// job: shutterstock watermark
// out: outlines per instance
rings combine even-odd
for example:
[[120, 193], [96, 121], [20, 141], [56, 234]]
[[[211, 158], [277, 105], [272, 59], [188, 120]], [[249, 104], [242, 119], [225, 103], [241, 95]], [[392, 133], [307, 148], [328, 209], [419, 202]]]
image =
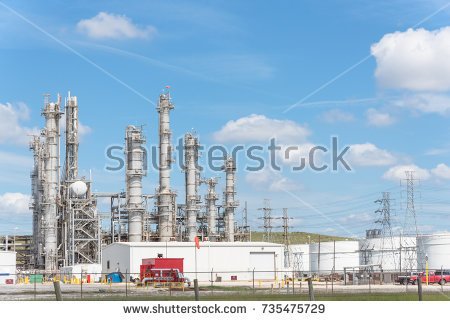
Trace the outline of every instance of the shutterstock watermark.
[[[331, 171], [336, 172], [341, 170], [349, 172], [353, 170], [346, 158], [345, 158], [351, 146], [340, 146], [338, 138], [333, 135], [328, 146], [322, 145], [300, 144], [278, 144], [275, 138], [270, 139], [267, 144], [235, 145], [231, 147], [219, 144], [206, 145], [199, 144], [198, 151], [201, 156], [199, 162], [196, 166], [198, 170], [202, 171], [206, 169], [212, 172], [223, 172], [224, 159], [230, 156], [234, 159], [238, 168], [250, 172], [256, 172], [268, 168], [274, 171], [279, 171], [286, 169], [296, 172], [307, 170], [318, 172]], [[105, 150], [106, 165], [104, 170], [111, 171], [122, 171], [125, 167], [126, 161], [124, 145], [109, 145]], [[153, 145], [142, 148], [144, 170], [157, 171], [161, 169], [159, 165], [159, 146]], [[173, 161], [170, 166], [171, 169], [185, 170], [184, 156], [185, 150], [183, 138], [179, 138], [176, 142], [174, 153], [168, 151]]]

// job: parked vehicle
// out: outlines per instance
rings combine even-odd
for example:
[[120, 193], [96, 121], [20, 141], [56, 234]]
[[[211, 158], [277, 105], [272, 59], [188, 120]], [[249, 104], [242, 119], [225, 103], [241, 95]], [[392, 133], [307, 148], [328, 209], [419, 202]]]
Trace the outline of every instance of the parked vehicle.
[[[437, 283], [441, 285], [443, 285], [450, 281], [450, 270], [438, 270], [434, 271], [430, 271], [428, 275], [428, 283], [430, 284]], [[411, 277], [410, 281], [413, 285], [417, 284], [418, 280], [419, 276], [421, 279], [423, 284], [427, 282], [427, 277], [425, 272], [420, 272], [419, 275], [414, 276]]]
[[183, 263], [184, 259], [164, 258], [156, 258], [152, 259], [143, 259], [140, 268], [140, 280], [143, 285], [151, 284], [160, 285], [167, 283], [181, 283], [186, 285], [190, 287], [191, 283], [190, 279], [184, 276], [183, 271]]
[[413, 283], [413, 280], [416, 280], [418, 275], [423, 272], [410, 272], [410, 273], [403, 275], [397, 277], [396, 281], [401, 284], [404, 285], [408, 284]]

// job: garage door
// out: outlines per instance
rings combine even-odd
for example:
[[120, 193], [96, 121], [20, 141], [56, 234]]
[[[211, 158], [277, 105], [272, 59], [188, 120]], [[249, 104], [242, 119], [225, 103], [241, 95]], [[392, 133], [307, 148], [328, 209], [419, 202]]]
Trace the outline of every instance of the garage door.
[[275, 252], [250, 252], [250, 268], [255, 270], [255, 279], [262, 280], [271, 280], [275, 279]]

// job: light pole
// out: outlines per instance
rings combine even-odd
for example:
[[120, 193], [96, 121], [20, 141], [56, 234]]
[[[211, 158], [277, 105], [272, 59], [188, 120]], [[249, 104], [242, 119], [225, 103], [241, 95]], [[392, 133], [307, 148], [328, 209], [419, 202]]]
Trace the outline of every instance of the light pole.
[[19, 229], [18, 227], [14, 227], [13, 240], [13, 250], [15, 253], [16, 249], [16, 234], [18, 229]]

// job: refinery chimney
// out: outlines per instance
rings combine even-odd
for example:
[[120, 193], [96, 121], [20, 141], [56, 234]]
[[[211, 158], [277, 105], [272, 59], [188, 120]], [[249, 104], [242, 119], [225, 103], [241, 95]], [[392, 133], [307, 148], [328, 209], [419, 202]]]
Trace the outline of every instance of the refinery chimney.
[[185, 164], [185, 177], [186, 199], [187, 234], [187, 240], [193, 242], [197, 234], [197, 219], [199, 211], [198, 205], [200, 201], [198, 193], [199, 178], [198, 163], [198, 149], [199, 145], [198, 138], [191, 133], [187, 133], [184, 138]]
[[234, 214], [235, 210], [239, 203], [235, 201], [235, 176], [236, 168], [234, 159], [231, 157], [227, 157], [225, 161], [224, 169], [226, 174], [226, 185], [224, 199], [224, 204], [225, 214], [224, 218], [225, 222], [225, 241], [234, 242]]
[[175, 193], [171, 191], [170, 180], [172, 157], [171, 132], [170, 127], [170, 111], [174, 108], [168, 90], [166, 93], [161, 94], [157, 108], [159, 115], [159, 190], [157, 191], [158, 223], [159, 241], [164, 242], [173, 240], [174, 234], [175, 198]]
[[44, 156], [44, 195], [43, 199], [44, 215], [44, 220], [43, 225], [44, 233], [45, 271], [52, 271], [58, 268], [57, 261], [57, 254], [58, 249], [57, 244], [57, 199], [59, 192], [59, 177], [60, 157], [59, 153], [60, 127], [60, 119], [61, 115], [60, 108], [60, 97], [58, 97], [58, 102], [56, 103], [46, 101], [44, 109], [42, 113], [46, 120], [46, 126], [44, 132], [45, 139]]
[[146, 175], [145, 168], [145, 163], [146, 159], [143, 144], [145, 144], [145, 138], [142, 132], [142, 128], [137, 128], [133, 126], [128, 126], [126, 130], [126, 144], [125, 148], [126, 158], [126, 195], [128, 219], [128, 242], [142, 242], [142, 223], [144, 211], [142, 188], [142, 178]]

